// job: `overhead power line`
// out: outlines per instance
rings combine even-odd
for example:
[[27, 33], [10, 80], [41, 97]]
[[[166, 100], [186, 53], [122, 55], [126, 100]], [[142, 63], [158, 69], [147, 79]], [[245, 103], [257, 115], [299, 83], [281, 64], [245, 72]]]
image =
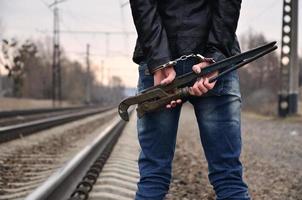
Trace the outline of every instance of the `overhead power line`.
[[[123, 31], [101, 31], [95, 30], [97, 31], [91, 30], [60, 30], [60, 33], [77, 34], [100, 34], [104, 35], [108, 34], [113, 35], [123, 35], [127, 34], [130, 35], [134, 35], [138, 34], [136, 32], [126, 31], [127, 32]], [[47, 33], [47, 32], [51, 32], [52, 31], [46, 30], [41, 30], [37, 29], [38, 32]]]
[[58, 99], [59, 104], [61, 104], [62, 96], [62, 85], [61, 80], [62, 82], [61, 73], [61, 67], [60, 56], [61, 52], [60, 43], [60, 26], [59, 11], [58, 4], [59, 4], [64, 2], [68, 0], [54, 0], [53, 3], [49, 4], [43, 0], [39, 0], [52, 12], [53, 12], [53, 54], [52, 75], [52, 94], [53, 106], [56, 106], [56, 102]]
[[51, 4], [49, 6], [50, 8], [55, 6], [68, 0], [59, 0], [61, 1], [56, 0]]
[[74, 30], [61, 30], [61, 33], [82, 34], [100, 34], [107, 35], [105, 34], [116, 35], [126, 35], [124, 34], [131, 35], [136, 35], [136, 32], [132, 32], [118, 31], [90, 31]]

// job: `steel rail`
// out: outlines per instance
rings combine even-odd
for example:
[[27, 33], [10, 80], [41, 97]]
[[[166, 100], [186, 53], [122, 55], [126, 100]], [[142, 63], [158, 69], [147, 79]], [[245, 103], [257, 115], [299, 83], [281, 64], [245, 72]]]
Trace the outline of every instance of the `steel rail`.
[[17, 138], [32, 134], [38, 131], [44, 130], [55, 126], [61, 125], [65, 123], [73, 121], [89, 116], [93, 115], [110, 110], [113, 107], [110, 107], [106, 108], [101, 108], [87, 111], [83, 111], [76, 113], [65, 114], [63, 115], [51, 117], [46, 119], [42, 119], [29, 122], [27, 122], [15, 125], [11, 125], [3, 127], [0, 127], [0, 143], [6, 142]]
[[93, 106], [76, 106], [74, 107], [53, 108], [47, 108], [31, 109], [19, 110], [15, 110], [1, 111], [0, 114], [0, 119], [5, 118], [20, 116], [24, 116], [38, 114], [48, 113], [64, 111], [72, 110], [81, 109], [92, 107]]
[[39, 187], [24, 199], [27, 200], [65, 200], [69, 198], [75, 189], [77, 185], [82, 179], [87, 171], [102, 153], [103, 153], [110, 143], [119, 136], [125, 124], [126, 123], [117, 116], [104, 131], [102, 131], [96, 139], [82, 150], [71, 160], [64, 166], [56, 172], [47, 180]]

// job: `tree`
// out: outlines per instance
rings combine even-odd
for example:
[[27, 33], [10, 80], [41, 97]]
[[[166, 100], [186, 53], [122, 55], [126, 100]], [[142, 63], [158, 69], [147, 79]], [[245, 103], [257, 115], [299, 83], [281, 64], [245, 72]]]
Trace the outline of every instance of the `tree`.
[[[263, 105], [266, 104], [271, 104], [272, 102], [276, 102], [279, 88], [279, 81], [280, 73], [279, 60], [278, 56], [276, 52], [273, 52], [251, 63], [245, 68], [239, 70], [240, 78], [241, 90], [243, 98], [245, 98], [244, 104], [244, 108], [261, 111], [261, 107], [259, 110], [259, 104]], [[246, 50], [251, 49], [264, 44], [268, 42], [265, 36], [261, 33], [255, 33], [254, 31], [250, 30], [247, 34], [241, 37], [241, 45], [245, 51]]]
[[3, 40], [2, 47], [2, 52], [4, 56], [4, 67], [8, 74], [9, 79], [12, 81], [12, 89], [11, 96], [16, 97], [23, 97], [40, 99], [45, 98], [50, 98], [51, 84], [51, 77], [50, 64], [51, 54], [46, 55], [42, 48], [39, 50], [43, 43], [38, 42], [34, 42], [27, 40], [21, 44], [17, 40], [13, 39], [11, 41]]
[[[28, 40], [21, 42], [14, 39], [10, 40], [3, 40], [1, 49], [4, 60], [2, 68], [6, 70], [9, 78], [13, 84], [12, 85], [6, 84], [4, 87], [11, 88], [12, 92], [6, 96], [33, 98], [36, 99], [51, 99], [52, 83], [52, 47], [51, 38], [45, 38], [44, 40], [32, 41]], [[85, 83], [87, 76], [87, 71], [79, 61], [71, 61], [64, 52], [64, 49], [61, 49], [61, 67], [62, 89], [62, 99], [76, 103], [85, 103]], [[109, 86], [105, 86], [97, 82], [93, 71], [91, 70], [88, 76], [92, 85], [92, 103], [99, 103], [108, 105], [117, 104], [124, 96], [124, 89], [122, 81], [119, 77], [114, 76], [111, 78]]]
[[12, 92], [14, 97], [21, 97], [21, 89], [23, 84], [24, 74], [24, 67], [27, 60], [36, 55], [36, 48], [34, 44], [27, 41], [23, 45], [19, 46], [18, 42], [14, 39], [10, 41], [3, 39], [2, 44], [2, 50], [4, 57], [6, 61], [4, 65], [4, 66], [8, 73], [8, 77], [12, 79], [13, 83], [13, 88]]
[[[62, 67], [62, 98], [71, 100], [74, 102], [84, 102], [85, 100], [85, 83], [86, 73], [84, 69], [80, 63], [76, 61], [72, 62], [66, 58], [63, 58], [61, 63]], [[90, 78], [93, 79], [95, 78]]]
[[117, 105], [125, 96], [124, 91], [125, 89], [122, 81], [120, 77], [114, 76], [112, 76], [109, 82], [109, 86], [107, 86], [107, 87], [97, 83], [94, 84], [92, 88], [92, 102], [95, 103], [100, 103], [104, 105]]

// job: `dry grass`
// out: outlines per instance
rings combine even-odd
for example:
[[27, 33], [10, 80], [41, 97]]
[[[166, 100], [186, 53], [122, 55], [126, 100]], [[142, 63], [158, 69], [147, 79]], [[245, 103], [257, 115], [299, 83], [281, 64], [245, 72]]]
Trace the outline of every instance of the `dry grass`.
[[[52, 106], [52, 101], [50, 100], [42, 100], [26, 99], [8, 98], [0, 98], [0, 111], [11, 110], [21, 110], [25, 109], [42, 108], [51, 108]], [[71, 106], [73, 105], [67, 102], [62, 102], [62, 107]]]

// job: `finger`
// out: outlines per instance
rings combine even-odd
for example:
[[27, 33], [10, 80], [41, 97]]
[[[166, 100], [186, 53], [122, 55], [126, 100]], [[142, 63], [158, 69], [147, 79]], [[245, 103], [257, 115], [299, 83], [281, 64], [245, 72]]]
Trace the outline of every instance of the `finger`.
[[171, 101], [171, 106], [172, 108], [176, 107], [177, 104], [176, 101]]
[[207, 92], [208, 92], [208, 90], [205, 86], [204, 83], [204, 79], [201, 79], [201, 80], [197, 82], [197, 85], [200, 91], [202, 91], [203, 94]]
[[161, 81], [161, 85], [162, 83], [163, 85], [171, 83], [175, 78], [176, 74], [175, 71], [171, 71], [173, 72], [170, 72], [166, 78]]
[[193, 87], [190, 87], [189, 90], [189, 94], [193, 96], [202, 96], [194, 91], [196, 90], [193, 90]]
[[190, 87], [189, 90], [189, 94], [195, 96], [195, 94], [192, 87]]
[[215, 81], [211, 83], [209, 83], [209, 79], [207, 78], [205, 78], [204, 85], [208, 90], [210, 90], [214, 88], [216, 81]]
[[168, 104], [167, 103], [166, 108], [170, 109], [172, 107], [170, 106], [172, 105]]
[[201, 71], [200, 63], [195, 65], [192, 67], [192, 69], [195, 73], [199, 74]]
[[202, 95], [202, 91], [200, 90], [197, 82], [193, 85], [192, 89], [195, 95], [197, 96], [201, 96]]
[[199, 63], [193, 66], [192, 69], [195, 73], [200, 73], [202, 68], [204, 68], [210, 64], [206, 62], [202, 62], [200, 63]]
[[177, 104], [181, 104], [182, 102], [182, 100], [180, 99], [178, 99], [176, 100]]
[[218, 75], [219, 73], [220, 72], [216, 71], [212, 73], [207, 77], [212, 78]]

